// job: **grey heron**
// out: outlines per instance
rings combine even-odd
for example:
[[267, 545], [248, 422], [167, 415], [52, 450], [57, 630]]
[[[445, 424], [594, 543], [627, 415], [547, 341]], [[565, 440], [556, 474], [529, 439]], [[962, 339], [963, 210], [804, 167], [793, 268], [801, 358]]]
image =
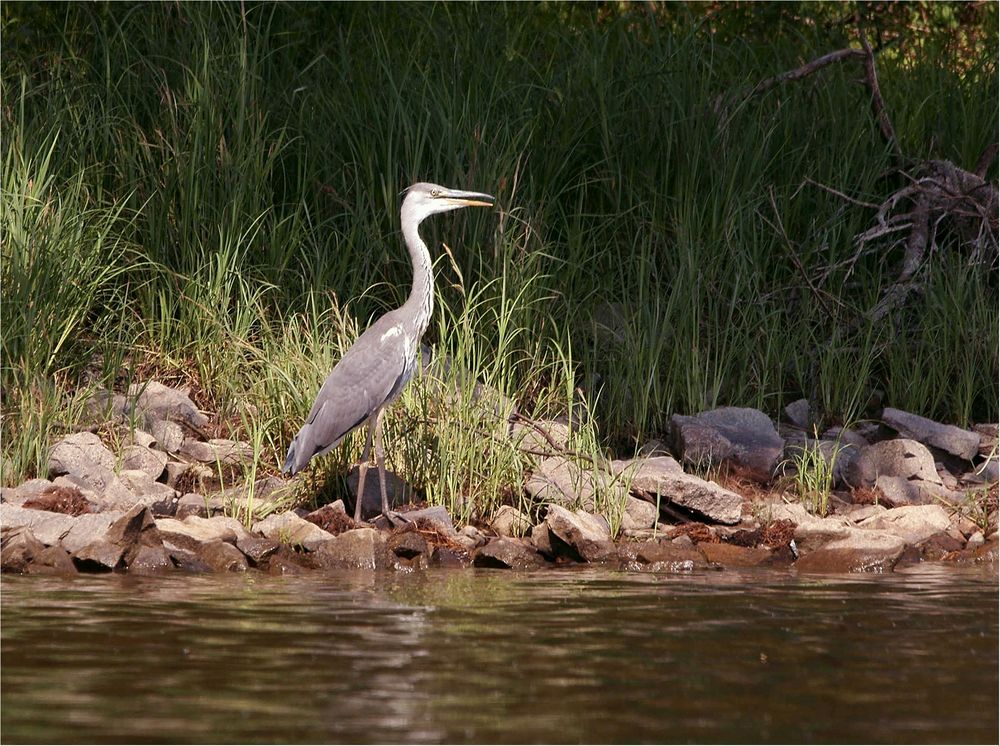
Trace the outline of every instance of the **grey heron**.
[[359, 466], [359, 478], [354, 518], [360, 522], [365, 481], [373, 443], [380, 484], [382, 513], [389, 513], [381, 432], [383, 410], [399, 396], [415, 372], [421, 338], [429, 322], [433, 308], [434, 282], [430, 254], [418, 231], [420, 223], [431, 215], [470, 206], [491, 207], [494, 197], [483, 193], [451, 189], [428, 183], [416, 183], [409, 188], [401, 207], [401, 228], [413, 267], [412, 288], [404, 305], [380, 317], [357, 339], [331, 371], [320, 389], [305, 422], [291, 443], [282, 471], [294, 475], [303, 469], [313, 457], [324, 455], [338, 445], [354, 430], [367, 422], [367, 437]]

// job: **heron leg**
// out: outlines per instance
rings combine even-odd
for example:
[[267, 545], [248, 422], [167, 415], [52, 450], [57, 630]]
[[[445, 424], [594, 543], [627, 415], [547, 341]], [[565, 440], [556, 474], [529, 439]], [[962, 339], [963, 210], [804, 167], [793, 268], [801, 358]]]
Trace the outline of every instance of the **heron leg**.
[[384, 452], [382, 444], [382, 429], [381, 425], [383, 410], [379, 410], [375, 417], [374, 427], [375, 429], [374, 439], [376, 460], [380, 485], [382, 514], [388, 516], [389, 510], [386, 481], [384, 462]]
[[360, 522], [366, 476], [369, 464], [373, 440], [373, 429], [377, 427], [378, 416], [369, 419], [368, 423], [366, 441], [359, 465], [359, 478], [355, 506], [355, 513], [354, 518], [355, 522]]

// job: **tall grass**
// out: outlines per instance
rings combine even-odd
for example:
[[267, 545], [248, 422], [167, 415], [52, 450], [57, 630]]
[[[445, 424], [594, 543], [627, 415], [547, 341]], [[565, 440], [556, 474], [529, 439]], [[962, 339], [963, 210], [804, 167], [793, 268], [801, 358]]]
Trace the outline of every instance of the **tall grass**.
[[[884, 323], [846, 331], [845, 316], [865, 314], [893, 273], [895, 253], [873, 254], [853, 269], [823, 272], [824, 305], [803, 281], [797, 262], [813, 277], [854, 255], [853, 237], [871, 223], [872, 212], [802, 183], [806, 177], [874, 202], [893, 191], [883, 176], [891, 164], [852, 68], [834, 68], [722, 112], [713, 101], [849, 41], [839, 25], [781, 28], [768, 36], [726, 34], [725, 12], [710, 24], [694, 10], [596, 20], [593, 13], [563, 5], [184, 4], [7, 6], [3, 8], [3, 440], [4, 484], [41, 472], [51, 421], [62, 421], [94, 353], [100, 354], [96, 380], [107, 386], [154, 370], [196, 378], [212, 409], [259, 452], [258, 475], [274, 468], [328, 368], [371, 318], [404, 300], [411, 271], [397, 231], [400, 191], [415, 179], [497, 193], [498, 212], [468, 211], [427, 222], [424, 233], [440, 261], [437, 317], [424, 341], [454, 362], [452, 380], [414, 385], [389, 417], [387, 440], [396, 468], [431, 498], [466, 516], [522, 499], [518, 477], [528, 464], [501, 438], [472, 396], [476, 380], [539, 416], [582, 403], [594, 416], [584, 439], [624, 454], [663, 429], [670, 415], [726, 404], [759, 406], [774, 414], [790, 399], [810, 395], [828, 420], [853, 420], [878, 389], [893, 406], [960, 423], [997, 418], [997, 285], [995, 273], [965, 267], [957, 255], [936, 257], [926, 290]], [[905, 151], [971, 166], [980, 149], [997, 138], [996, 9], [985, 8], [982, 58], [949, 67], [948, 49], [925, 49], [925, 57], [882, 56], [882, 86]], [[360, 445], [325, 462], [330, 471], [343, 471]]]

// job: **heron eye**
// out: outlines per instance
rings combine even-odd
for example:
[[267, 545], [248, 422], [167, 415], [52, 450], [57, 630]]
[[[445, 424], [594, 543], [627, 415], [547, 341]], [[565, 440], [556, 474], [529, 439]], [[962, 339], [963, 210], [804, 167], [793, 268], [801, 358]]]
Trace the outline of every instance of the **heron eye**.
[[439, 197], [441, 192], [437, 189], [432, 189], [431, 192], [431, 196], [435, 198]]

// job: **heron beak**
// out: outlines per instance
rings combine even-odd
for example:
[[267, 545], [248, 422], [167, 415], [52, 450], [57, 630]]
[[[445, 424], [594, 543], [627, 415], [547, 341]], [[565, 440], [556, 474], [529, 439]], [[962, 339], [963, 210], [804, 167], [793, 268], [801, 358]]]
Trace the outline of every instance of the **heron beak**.
[[449, 190], [441, 195], [448, 203], [457, 206], [470, 206], [493, 207], [494, 197], [488, 194], [483, 193], [454, 190]]

